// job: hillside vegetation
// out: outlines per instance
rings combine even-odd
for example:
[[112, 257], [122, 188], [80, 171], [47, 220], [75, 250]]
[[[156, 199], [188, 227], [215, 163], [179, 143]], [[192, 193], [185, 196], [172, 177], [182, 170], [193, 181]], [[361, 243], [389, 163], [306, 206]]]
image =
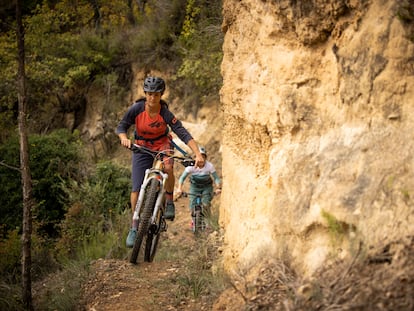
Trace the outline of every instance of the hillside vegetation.
[[[220, 64], [222, 58], [221, 1], [194, 0], [152, 1], [68, 1], [32, 1], [24, 2], [24, 15], [26, 58], [26, 69], [28, 88], [30, 161], [35, 199], [33, 241], [33, 282], [38, 281], [59, 270], [79, 271], [79, 283], [91, 260], [101, 258], [124, 258], [126, 250], [118, 241], [124, 240], [125, 231], [128, 227], [129, 168], [111, 160], [117, 142], [114, 130], [122, 108], [130, 104], [134, 78], [137, 72], [144, 74], [159, 73], [166, 79], [170, 102], [180, 99], [182, 115], [190, 114], [195, 116], [202, 107], [218, 100], [218, 92], [221, 86]], [[13, 4], [6, 4], [0, 10], [0, 77], [2, 81], [0, 88], [0, 194], [2, 201], [0, 208], [0, 309], [21, 309], [19, 289], [21, 275], [20, 268], [20, 246], [22, 193], [20, 181], [17, 133], [17, 92], [16, 88], [17, 50]], [[101, 123], [95, 136], [84, 134], [89, 122], [91, 102], [98, 103]], [[56, 294], [65, 297], [65, 309], [70, 310], [76, 299], [79, 287], [77, 282], [73, 288], [74, 292]], [[102, 145], [100, 152], [93, 152], [96, 145]], [[50, 307], [43, 304], [37, 308], [44, 310]]]

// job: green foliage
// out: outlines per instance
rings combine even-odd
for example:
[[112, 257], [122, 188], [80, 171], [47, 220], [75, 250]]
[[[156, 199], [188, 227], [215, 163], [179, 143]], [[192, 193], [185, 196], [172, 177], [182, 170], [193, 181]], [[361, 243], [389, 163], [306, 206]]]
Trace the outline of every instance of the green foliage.
[[[82, 169], [81, 164], [80, 147], [81, 145], [78, 136], [64, 129], [53, 132], [48, 135], [33, 135], [29, 137], [30, 166], [33, 185], [33, 196], [37, 204], [33, 211], [34, 217], [39, 225], [39, 230], [44, 230], [50, 234], [56, 234], [54, 225], [62, 220], [64, 213], [64, 199], [61, 187], [61, 181], [71, 179], [80, 179]], [[20, 227], [22, 222], [22, 201], [21, 178], [20, 172], [9, 167], [19, 168], [19, 146], [17, 137], [11, 137], [6, 143], [0, 146], [0, 157], [8, 166], [0, 165], [0, 183], [3, 185], [0, 188], [0, 195], [2, 198], [2, 204], [0, 207], [0, 224], [4, 224], [6, 230]]]
[[31, 235], [32, 257], [32, 269], [31, 267], [32, 275], [32, 280], [35, 281], [42, 279], [49, 274], [57, 271], [60, 267], [55, 257], [54, 242], [47, 237], [37, 234], [35, 229], [35, 232]]
[[[34, 279], [41, 277], [57, 268], [58, 264], [54, 258], [58, 252], [60, 262], [69, 263], [68, 258], [86, 261], [103, 257], [125, 257], [125, 248], [120, 243], [119, 235], [129, 226], [124, 221], [124, 212], [126, 208], [129, 214], [128, 201], [130, 184], [130, 173], [128, 169], [117, 166], [110, 162], [102, 162], [97, 164], [93, 171], [89, 172], [83, 168], [83, 172], [89, 174], [87, 178], [79, 175], [80, 168], [77, 162], [82, 162], [78, 152], [80, 147], [78, 137], [64, 130], [60, 130], [46, 136], [35, 135], [29, 139], [31, 154], [32, 172], [34, 183], [34, 194], [38, 205], [35, 209], [34, 233], [32, 237], [32, 270]], [[21, 275], [20, 268], [21, 248], [19, 232], [19, 226], [21, 222], [21, 208], [7, 209], [7, 205], [1, 205], [1, 217], [11, 222], [6, 223], [2, 219], [2, 228], [3, 234], [0, 243], [0, 276], [11, 284], [18, 283]], [[54, 233], [61, 227], [60, 238], [56, 246], [44, 235], [45, 229], [52, 225]], [[5, 159], [18, 159], [17, 149], [13, 153], [8, 143], [8, 149], [1, 146], [0, 151], [4, 151]], [[4, 185], [13, 184], [19, 189], [20, 177], [18, 171], [15, 179], [1, 179]], [[4, 166], [0, 166], [4, 173], [17, 172]], [[16, 229], [7, 231], [14, 220]], [[20, 189], [15, 192], [17, 201], [22, 200], [16, 195], [21, 193]], [[72, 300], [69, 296], [60, 298]], [[0, 174], [2, 178], [10, 175]], [[3, 198], [9, 198], [3, 193]], [[15, 165], [19, 164], [10, 162]], [[0, 190], [9, 188], [5, 187]]]
[[322, 210], [321, 215], [326, 222], [331, 239], [333, 245], [335, 246], [338, 244], [342, 243], [346, 237], [348, 237], [349, 233], [357, 231], [354, 225], [338, 220], [335, 216], [324, 210]]
[[[17, 229], [14, 229], [7, 232], [4, 237], [0, 238], [0, 279], [4, 281], [4, 286], [9, 285], [12, 290], [13, 284], [17, 284], [21, 283], [21, 238]], [[44, 238], [34, 233], [31, 238], [32, 252], [31, 250], [32, 265], [31, 269], [32, 273], [32, 280], [37, 280], [43, 277], [47, 274], [56, 270], [57, 264], [53, 257], [53, 254], [50, 247]], [[1, 307], [1, 300], [0, 302], [0, 310], [5, 309]]]
[[399, 2], [399, 4], [396, 15], [400, 19], [407, 30], [407, 36], [410, 41], [414, 42], [414, 0], [403, 0]]
[[73, 87], [77, 85], [79, 82], [79, 84], [84, 83], [89, 80], [88, 79], [90, 74], [90, 71], [88, 67], [84, 65], [79, 65], [81, 66], [74, 67], [69, 69], [67, 74], [63, 77], [64, 83], [64, 87], [67, 88]]
[[196, 0], [190, 0], [187, 2], [186, 11], [186, 15], [181, 34], [183, 39], [186, 40], [190, 40], [195, 33], [196, 29], [196, 18], [200, 15], [201, 9], [199, 6], [196, 6]]
[[198, 298], [203, 294], [207, 294], [206, 289], [208, 289], [208, 277], [199, 274], [190, 273], [181, 276], [177, 279], [179, 286], [178, 297], [182, 296], [187, 297], [191, 297], [193, 300]]
[[140, 25], [127, 33], [122, 33], [122, 44], [126, 52], [126, 56], [130, 62], [138, 64], [143, 71], [158, 70], [167, 73], [175, 70], [177, 65], [180, 61], [175, 43], [178, 39], [185, 16], [185, 0], [174, 0], [172, 1], [158, 1], [148, 2], [147, 9], [147, 15]]
[[97, 214], [101, 215], [106, 219], [111, 219], [113, 215], [121, 213], [126, 207], [125, 202], [125, 198], [128, 197], [130, 189], [130, 170], [119, 166], [109, 161], [104, 161], [97, 163], [93, 173], [87, 180], [81, 184], [75, 181], [73, 181], [63, 189], [68, 197], [68, 203], [71, 205], [82, 201], [82, 204], [95, 210]]
[[23, 303], [21, 299], [21, 286], [18, 284], [11, 284], [7, 283], [3, 280], [0, 280], [0, 310], [5, 310], [22, 311], [26, 309], [23, 307]]
[[120, 220], [124, 211], [128, 206], [130, 175], [129, 171], [110, 162], [97, 163], [96, 171], [87, 181], [80, 183], [73, 181], [66, 184], [64, 190], [68, 198], [68, 209], [62, 224], [61, 238], [58, 244], [58, 250], [62, 256], [68, 256], [72, 258], [85, 258], [94, 259], [105, 256], [109, 253], [113, 253], [119, 238], [114, 231], [114, 227]]
[[[185, 78], [191, 81], [196, 91], [200, 94], [207, 97], [210, 93], [212, 97], [217, 96], [220, 86], [221, 88], [222, 81], [219, 76], [215, 77], [214, 74], [218, 70], [220, 69], [220, 65], [222, 60], [222, 52], [213, 52], [210, 54], [206, 55], [201, 59], [196, 57], [196, 55], [188, 55], [188, 57], [184, 59], [182, 64], [177, 74], [177, 78]], [[202, 53], [202, 49], [200, 46], [200, 54]]]
[[[76, 118], [81, 118], [85, 107], [88, 91], [93, 84], [100, 87], [108, 102], [121, 101], [119, 88], [129, 88], [132, 80], [132, 63], [138, 64], [143, 72], [157, 70], [168, 74], [172, 72], [177, 73], [169, 87], [174, 95], [182, 98], [185, 107], [195, 113], [206, 98], [218, 97], [218, 91], [221, 86], [220, 65], [222, 57], [221, 47], [223, 38], [220, 28], [221, 22], [221, 0], [193, 0], [151, 1], [146, 3], [145, 16], [138, 11], [137, 3], [120, 0], [111, 1], [105, 0], [99, 2], [59, 0], [60, 1], [37, 1], [27, 4], [24, 16], [27, 84], [28, 88], [29, 126], [32, 133], [43, 133], [52, 129], [62, 127], [64, 114], [73, 112]], [[0, 142], [4, 142], [16, 128], [17, 104], [16, 80], [17, 64], [16, 59], [17, 51], [14, 27], [6, 27], [0, 34], [0, 78], [2, 82], [0, 89]], [[116, 75], [116, 84], [107, 85]], [[112, 94], [107, 92], [112, 89], [116, 91]], [[75, 124], [79, 124], [80, 120], [75, 120]], [[194, 102], [200, 104], [190, 106]]]
[[[32, 134], [29, 138], [30, 166], [33, 182], [33, 193], [36, 204], [33, 210], [34, 221], [33, 246], [37, 249], [33, 254], [33, 273], [38, 278], [48, 272], [44, 267], [56, 267], [53, 251], [83, 260], [100, 257], [124, 255], [123, 236], [130, 220], [125, 214], [129, 193], [129, 172], [108, 162], [103, 162], [90, 169], [83, 160], [79, 135], [66, 130], [53, 131], [64, 126], [64, 116], [68, 113], [75, 115], [77, 125], [82, 119], [90, 86], [101, 88], [106, 118], [124, 99], [123, 94], [132, 81], [132, 64], [138, 64], [138, 70], [146, 72], [158, 70], [166, 74], [177, 73], [169, 87], [174, 95], [182, 98], [188, 109], [198, 109], [198, 105], [189, 106], [193, 100], [200, 105], [205, 98], [217, 96], [221, 83], [220, 73], [222, 34], [220, 30], [221, 20], [221, 1], [193, 0], [147, 1], [145, 15], [141, 15], [134, 3], [121, 0], [83, 1], [60, 0], [56, 1], [36, 1], [24, 2], [24, 13], [28, 106], [29, 110], [28, 123]], [[20, 244], [18, 235], [22, 220], [22, 194], [19, 167], [19, 143], [16, 135], [17, 105], [16, 77], [17, 69], [17, 52], [15, 27], [0, 27], [0, 158], [4, 165], [0, 165], [0, 194], [2, 201], [0, 208], [1, 239], [0, 269], [13, 272], [6, 277], [13, 282], [19, 279]], [[63, 309], [71, 304], [56, 294], [45, 296], [53, 306], [42, 309]], [[12, 22], [9, 12], [15, 13], [9, 5], [0, 15]], [[59, 239], [56, 249], [49, 235]]]
[[[53, 9], [45, 3], [37, 8], [34, 14], [27, 18], [26, 35], [26, 46], [28, 58], [27, 67], [27, 76], [29, 77], [31, 101], [37, 104], [42, 101], [50, 101], [50, 98], [76, 88], [78, 92], [84, 92], [86, 87], [93, 81], [94, 75], [100, 73], [105, 72], [110, 64], [112, 50], [108, 48], [108, 37], [99, 36], [87, 26], [92, 18], [92, 9], [87, 2], [73, 7], [73, 2], [60, 1]], [[70, 112], [75, 107], [69, 107]]]
[[119, 214], [126, 208], [125, 202], [125, 198], [129, 197], [130, 187], [130, 170], [119, 166], [110, 161], [104, 161], [97, 164], [96, 169], [96, 173], [91, 178], [91, 183], [97, 188], [102, 190], [102, 198], [98, 204], [101, 213], [107, 218], [111, 218], [114, 213]]
[[6, 280], [11, 283], [15, 283], [19, 280], [20, 274], [20, 265], [21, 249], [20, 238], [18, 230], [12, 230], [7, 233], [7, 238], [4, 239], [0, 239], [0, 275], [2, 280]]
[[2, 82], [0, 86], [0, 142], [6, 140], [12, 133], [17, 117], [13, 110], [16, 106], [17, 93], [16, 86], [17, 58], [16, 59], [17, 51], [17, 45], [14, 34], [10, 31], [6, 33], [0, 33], [0, 78]]
[[212, 266], [214, 259], [213, 251], [214, 244], [210, 241], [200, 239], [196, 249], [192, 250], [193, 254], [184, 256], [188, 259], [186, 263], [187, 268], [184, 274], [181, 275], [173, 281], [179, 285], [176, 294], [177, 300], [181, 301], [183, 297], [194, 299], [200, 299], [200, 297], [207, 295], [215, 295], [223, 290], [225, 286], [225, 274], [219, 266]]
[[89, 264], [81, 261], [74, 261], [65, 265], [60, 272], [56, 273], [47, 283], [47, 288], [43, 289], [36, 299], [35, 304], [37, 310], [57, 310], [62, 311], [66, 310], [68, 311], [75, 310], [79, 305], [79, 300], [82, 289], [82, 285], [86, 281], [89, 271]]
[[331, 214], [323, 210], [321, 213], [322, 216], [326, 221], [330, 232], [336, 236], [341, 235], [342, 235], [345, 233], [344, 229], [340, 221], [339, 221]]
[[401, 20], [406, 23], [413, 23], [414, 21], [414, 1], [412, 0], [403, 0], [399, 3], [399, 7], [397, 11], [397, 15], [400, 19]]
[[[100, 5], [101, 14], [99, 32], [95, 27], [93, 20], [94, 10], [87, 1], [76, 2], [63, 0], [57, 2], [53, 6], [46, 1], [36, 7], [32, 13], [25, 16], [25, 37], [26, 69], [28, 92], [28, 98], [30, 117], [28, 121], [32, 132], [43, 132], [45, 128], [51, 128], [62, 127], [62, 118], [58, 118], [61, 122], [55, 124], [52, 118], [62, 112], [72, 112], [80, 110], [89, 87], [98, 76], [104, 76], [118, 70], [119, 64], [125, 63], [121, 59], [123, 45], [111, 45], [112, 34], [125, 25], [128, 11], [124, 1], [103, 1]], [[2, 81], [0, 88], [1, 109], [0, 128], [5, 130], [4, 138], [0, 136], [1, 142], [8, 136], [16, 123], [17, 95], [15, 82], [17, 69], [16, 55], [17, 51], [14, 28], [8, 31], [0, 34], [0, 77]]]
[[[18, 208], [23, 204], [20, 202], [16, 205], [7, 206], [7, 203], [11, 204], [9, 199], [14, 199], [17, 201], [21, 201], [21, 189], [15, 192], [6, 193], [13, 188], [8, 186], [14, 183], [17, 189], [20, 185], [20, 175], [17, 173], [17, 178], [8, 180], [3, 178], [9, 176], [6, 171], [4, 174], [0, 173], [1, 182], [5, 185], [0, 191], [7, 191], [1, 194], [6, 204], [0, 205], [1, 213], [1, 223], [0, 228], [2, 233], [0, 237], [0, 277], [5, 283], [0, 284], [5, 289], [13, 290], [15, 284], [20, 283], [21, 275], [21, 242], [20, 231], [22, 208]], [[34, 280], [52, 271], [56, 268], [56, 264], [48, 242], [36, 233], [39, 226], [36, 218], [34, 224], [34, 228], [31, 241], [32, 249], [32, 279]], [[3, 303], [15, 303], [14, 299], [7, 302], [2, 302], [0, 298], [0, 310], [9, 308], [2, 308]], [[40, 219], [42, 224], [47, 221], [43, 219]], [[10, 230], [8, 229], [14, 225], [15, 228]], [[10, 307], [10, 310], [15, 309], [15, 307]]]
[[208, 99], [217, 99], [222, 84], [222, 80], [220, 72], [220, 67], [222, 59], [222, 53], [223, 35], [220, 28], [221, 22], [221, 1], [192, 0], [187, 3], [185, 20], [179, 40], [177, 42], [182, 58], [182, 62], [175, 78], [177, 81], [181, 81], [180, 86], [194, 96], [182, 96], [185, 98], [184, 105], [195, 114], [201, 106]]

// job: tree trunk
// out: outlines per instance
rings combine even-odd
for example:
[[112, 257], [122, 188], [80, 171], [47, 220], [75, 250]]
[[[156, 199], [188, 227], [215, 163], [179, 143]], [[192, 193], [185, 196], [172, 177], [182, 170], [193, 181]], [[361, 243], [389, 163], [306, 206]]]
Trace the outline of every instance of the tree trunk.
[[19, 108], [18, 121], [19, 130], [20, 152], [20, 163], [23, 194], [23, 218], [22, 249], [22, 297], [26, 310], [33, 310], [32, 300], [31, 279], [31, 244], [32, 222], [32, 217], [31, 213], [33, 201], [32, 196], [32, 184], [29, 163], [28, 140], [26, 121], [27, 116], [25, 62], [24, 31], [22, 21], [22, 0], [16, 0], [17, 43], [18, 45], [18, 104]]
[[145, 12], [145, 7], [147, 0], [136, 0], [138, 7], [139, 11], [143, 16]]
[[136, 23], [133, 10], [133, 4], [132, 0], [128, 0], [127, 3], [129, 10], [127, 16], [128, 19], [130, 24], [133, 25], [137, 24]]
[[95, 30], [100, 30], [101, 24], [101, 17], [100, 8], [99, 4], [97, 0], [90, 0], [89, 2], [92, 6], [94, 10], [94, 14]]

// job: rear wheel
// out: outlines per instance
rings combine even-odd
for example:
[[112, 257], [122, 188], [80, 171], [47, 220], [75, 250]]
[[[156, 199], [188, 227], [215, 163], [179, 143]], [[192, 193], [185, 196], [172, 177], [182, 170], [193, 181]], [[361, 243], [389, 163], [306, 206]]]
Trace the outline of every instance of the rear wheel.
[[146, 241], [144, 260], [148, 262], [152, 262], [154, 258], [158, 245], [161, 233], [161, 232], [166, 230], [166, 223], [163, 216], [163, 210], [161, 207], [158, 211], [156, 218], [155, 224], [150, 225]]
[[143, 204], [144, 204], [143, 209], [141, 213], [138, 227], [137, 234], [130, 259], [130, 262], [136, 264], [139, 253], [142, 243], [144, 239], [147, 235], [150, 223], [150, 220], [154, 206], [156, 201], [157, 195], [159, 188], [159, 182], [155, 179], [151, 179], [147, 186], [145, 190], [145, 195]]

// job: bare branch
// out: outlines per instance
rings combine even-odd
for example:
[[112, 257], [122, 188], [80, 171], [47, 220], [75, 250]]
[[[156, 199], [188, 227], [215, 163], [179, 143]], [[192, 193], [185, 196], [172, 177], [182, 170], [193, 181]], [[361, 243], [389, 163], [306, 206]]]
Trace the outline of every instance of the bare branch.
[[21, 169], [17, 167], [9, 165], [3, 161], [0, 161], [0, 165], [4, 166], [11, 169], [16, 170], [19, 172], [21, 172]]

